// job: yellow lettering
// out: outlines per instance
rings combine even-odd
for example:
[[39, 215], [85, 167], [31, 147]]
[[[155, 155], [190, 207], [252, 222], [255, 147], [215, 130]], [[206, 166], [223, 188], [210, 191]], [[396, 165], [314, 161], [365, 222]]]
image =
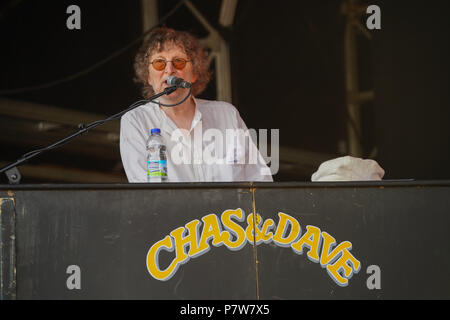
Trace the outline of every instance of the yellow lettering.
[[[294, 218], [286, 214], [279, 212], [278, 214], [279, 218], [279, 222], [275, 233], [273, 236], [273, 241], [278, 245], [282, 247], [287, 247], [299, 237], [301, 233], [300, 223]], [[287, 232], [288, 223], [291, 227], [291, 231], [289, 235], [285, 237], [285, 233]]]
[[[231, 217], [237, 217], [239, 221], [244, 221], [245, 216], [240, 208], [235, 210], [227, 210], [222, 213], [221, 218], [222, 223], [224, 227], [236, 236], [236, 240], [232, 242], [232, 237], [230, 233], [225, 231], [223, 233], [223, 237], [222, 241], [228, 248], [234, 251], [239, 250], [245, 245], [246, 235], [244, 229], [238, 224], [231, 220]], [[228, 237], [225, 236], [228, 235]]]
[[332, 263], [344, 249], [351, 248], [351, 244], [349, 241], [345, 241], [341, 243], [334, 249], [333, 249], [330, 254], [330, 249], [336, 244], [336, 240], [330, 235], [326, 232], [322, 232], [323, 245], [320, 259], [320, 263], [322, 267], [324, 267], [330, 263]]
[[[197, 246], [198, 240], [197, 235], [198, 237], [198, 228], [200, 221], [198, 220], [194, 220], [186, 224], [186, 228], [182, 227], [175, 229], [169, 234], [174, 238], [175, 242], [176, 258], [177, 263], [182, 263], [189, 259], [189, 256], [193, 256], [197, 255], [199, 251]], [[185, 252], [185, 248], [188, 244], [190, 248], [189, 251], [189, 255]], [[185, 231], [187, 231], [187, 235], [184, 236]]]
[[[356, 273], [359, 271], [360, 266], [360, 262], [354, 258], [352, 254], [346, 249], [342, 250], [342, 254], [335, 263], [327, 266], [327, 270], [329, 274], [339, 286], [348, 286], [348, 280], [351, 276], [353, 272]], [[342, 270], [345, 275], [342, 275], [338, 272]]]
[[[218, 218], [214, 213], [209, 215], [205, 216], [201, 219], [204, 223], [203, 229], [201, 237], [198, 248], [197, 254], [199, 254], [206, 250], [210, 248], [208, 241], [211, 237], [213, 238], [212, 245], [217, 246], [223, 242], [223, 238], [229, 233], [227, 232], [221, 233], [220, 225], [219, 224]], [[193, 256], [190, 251], [190, 256]]]
[[152, 246], [149, 251], [147, 255], [147, 268], [152, 277], [158, 280], [163, 280], [161, 281], [169, 280], [173, 275], [176, 271], [178, 266], [176, 259], [173, 260], [169, 267], [164, 270], [159, 270], [159, 252], [165, 248], [170, 252], [174, 250], [170, 236], [168, 234], [164, 239], [159, 241]]
[[[202, 217], [203, 225], [201, 235], [199, 235], [200, 221], [196, 220], [191, 221], [184, 226], [174, 230], [163, 239], [154, 244], [147, 253], [146, 262], [148, 271], [153, 278], [164, 281], [169, 280], [176, 272], [179, 266], [187, 261], [192, 257], [196, 257], [210, 250], [210, 245], [219, 246], [224, 243], [231, 251], [239, 250], [248, 242], [258, 245], [262, 242], [268, 243], [272, 240], [277, 245], [283, 247], [291, 247], [295, 253], [302, 254], [304, 247], [308, 248], [307, 257], [314, 262], [320, 262], [321, 266], [326, 269], [330, 277], [340, 286], [347, 286], [352, 275], [359, 272], [362, 264], [349, 252], [353, 245], [348, 241], [344, 241], [336, 246], [336, 239], [316, 226], [307, 225], [305, 234], [301, 235], [301, 227], [298, 221], [293, 217], [281, 212], [278, 213], [279, 219], [277, 227], [273, 219], [263, 220], [260, 214], [252, 213], [247, 218], [248, 227], [244, 228], [235, 221], [244, 222], [245, 214], [241, 208], [234, 210], [225, 210], [220, 217], [222, 223], [226, 231], [222, 231], [222, 226], [216, 214], [210, 214]], [[167, 268], [162, 270], [159, 263], [159, 255], [162, 250], [175, 253], [175, 257]]]
[[310, 260], [315, 262], [319, 262], [319, 249], [321, 241], [321, 234], [320, 236], [321, 231], [319, 228], [309, 225], [306, 228], [307, 230], [303, 236], [295, 243], [291, 245], [292, 249], [298, 254], [302, 254], [303, 247], [306, 246], [310, 248], [307, 254]]
[[271, 227], [275, 225], [274, 221], [271, 219], [267, 219], [264, 223], [263, 227], [262, 228], [262, 240], [267, 243], [268, 241], [269, 243], [273, 236], [273, 232], [268, 232], [268, 231]]
[[[263, 236], [261, 229], [257, 228], [262, 224], [262, 219], [260, 215], [256, 213], [256, 225], [253, 223], [255, 223], [254, 218], [255, 220], [254, 215], [252, 212], [247, 218], [248, 227], [246, 229], [247, 240], [252, 244], [256, 243], [257, 246], [262, 240]], [[256, 230], [256, 237], [254, 234]]]

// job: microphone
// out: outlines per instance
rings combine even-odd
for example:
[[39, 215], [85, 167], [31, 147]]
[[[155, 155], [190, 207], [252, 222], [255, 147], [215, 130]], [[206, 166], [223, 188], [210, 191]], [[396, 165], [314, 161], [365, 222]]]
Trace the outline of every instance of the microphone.
[[169, 76], [169, 77], [166, 82], [169, 86], [176, 86], [179, 88], [191, 88], [191, 83], [188, 82], [181, 78], [179, 78], [175, 76]]

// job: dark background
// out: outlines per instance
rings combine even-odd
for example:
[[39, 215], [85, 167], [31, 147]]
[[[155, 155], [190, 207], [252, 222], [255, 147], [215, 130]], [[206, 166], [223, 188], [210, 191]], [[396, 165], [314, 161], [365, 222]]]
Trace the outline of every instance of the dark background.
[[[220, 32], [230, 46], [233, 102], [249, 128], [280, 129], [280, 145], [338, 156], [347, 154], [341, 143], [347, 139], [347, 120], [344, 66], [344, 38], [345, 17], [341, 12], [342, 0], [320, 1], [271, 1], [239, 0], [233, 26], [229, 28], [221, 27], [218, 22], [221, 0], [194, 0], [194, 4]], [[361, 89], [375, 89], [375, 100], [362, 106], [362, 141], [365, 158], [371, 154], [386, 171], [385, 179], [450, 179], [450, 162], [449, 61], [449, 2], [443, 0], [423, 1], [369, 1], [364, 3], [380, 5], [381, 11], [381, 30], [370, 31], [374, 40], [358, 37], [358, 62]], [[93, 65], [142, 35], [141, 1], [1, 1], [0, 14], [0, 87], [0, 97], [105, 115], [119, 112], [140, 98], [140, 90], [133, 80], [133, 59], [139, 45], [132, 46], [120, 55], [90, 72], [70, 81], [42, 89], [6, 95], [5, 90], [39, 85], [72, 75]], [[53, 163], [63, 166], [112, 172], [124, 178], [117, 145], [115, 156], [97, 160], [70, 151], [70, 143], [60, 151], [52, 151], [31, 161], [34, 165]], [[164, 23], [169, 27], [190, 31], [201, 38], [208, 34], [186, 7], [182, 6]], [[25, 152], [44, 146], [38, 143], [22, 145], [4, 137], [1, 141], [0, 161], [11, 162]], [[81, 30], [68, 30], [66, 7], [76, 3], [81, 9]], [[314, 170], [293, 174], [281, 169], [274, 179], [280, 181], [308, 181]], [[159, 0], [159, 18], [170, 11], [179, 1]], [[215, 84], [213, 80], [200, 98], [215, 99]], [[50, 178], [26, 178], [22, 182], [61, 182]]]

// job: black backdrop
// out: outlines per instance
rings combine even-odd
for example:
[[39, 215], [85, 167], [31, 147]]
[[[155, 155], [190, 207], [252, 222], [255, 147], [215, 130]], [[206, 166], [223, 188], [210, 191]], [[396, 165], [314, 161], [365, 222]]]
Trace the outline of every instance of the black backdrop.
[[[239, 1], [233, 28], [227, 29], [217, 27], [220, 1], [198, 0], [193, 2], [230, 43], [233, 75], [233, 102], [237, 106], [248, 126], [252, 128], [280, 128], [280, 144], [299, 148], [337, 154], [339, 141], [346, 139], [346, 119], [344, 85], [343, 29], [345, 20], [340, 11], [341, 1]], [[360, 75], [363, 88], [376, 88], [376, 100], [363, 107], [364, 137], [364, 150], [367, 155], [376, 146], [378, 150], [376, 158], [386, 170], [386, 178], [450, 179], [450, 149], [449, 78], [449, 46], [448, 33], [450, 29], [448, 15], [450, 5], [447, 1], [437, 0], [427, 2], [398, 0], [394, 1], [370, 1], [379, 5], [382, 11], [382, 30], [372, 31], [375, 40], [369, 42], [360, 37]], [[48, 2], [26, 1], [1, 1], [0, 34], [3, 43], [0, 52], [0, 89], [7, 89], [40, 84], [72, 74], [97, 62], [112, 52], [124, 46], [141, 33], [140, 1], [56, 1]], [[132, 60], [138, 47], [134, 47], [93, 72], [69, 82], [50, 88], [6, 97], [61, 107], [106, 114], [118, 112], [139, 98], [139, 90], [133, 82]], [[183, 6], [166, 23], [169, 27], [182, 28], [201, 36], [207, 34]], [[66, 7], [71, 4], [79, 5], [82, 12], [82, 30], [72, 32], [66, 28]], [[2, 145], [2, 161], [12, 160], [24, 152], [19, 146]], [[159, 1], [160, 17], [168, 12], [178, 1]], [[215, 99], [214, 81], [202, 96]], [[274, 179], [289, 180], [289, 176]], [[60, 154], [61, 162], [68, 161]], [[58, 157], [54, 153], [47, 158]]]

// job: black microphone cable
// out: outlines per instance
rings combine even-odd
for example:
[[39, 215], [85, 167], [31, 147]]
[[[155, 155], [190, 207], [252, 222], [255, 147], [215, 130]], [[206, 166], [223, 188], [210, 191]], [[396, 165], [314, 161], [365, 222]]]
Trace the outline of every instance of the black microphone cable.
[[169, 107], [174, 107], [178, 105], [179, 105], [187, 100], [191, 94], [192, 89], [193, 88], [189, 87], [189, 91], [185, 98], [179, 102], [175, 104], [164, 104], [160, 102], [156, 101], [153, 101], [156, 103], [162, 106]]

